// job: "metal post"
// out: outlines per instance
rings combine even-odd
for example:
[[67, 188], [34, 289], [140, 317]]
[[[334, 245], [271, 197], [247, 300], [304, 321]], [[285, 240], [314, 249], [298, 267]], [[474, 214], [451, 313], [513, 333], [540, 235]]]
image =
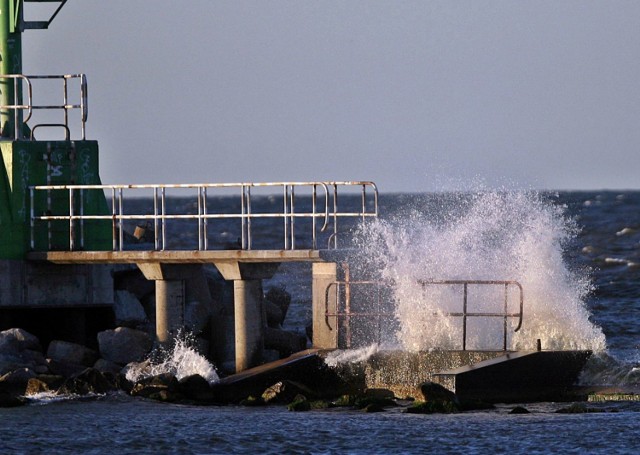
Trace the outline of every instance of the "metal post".
[[463, 309], [463, 345], [462, 350], [466, 352], [466, 343], [467, 323], [467, 303], [468, 291], [468, 287], [467, 283], [464, 283]]
[[[22, 64], [21, 25], [23, 18], [23, 0], [0, 0], [0, 74], [8, 75], [12, 74], [16, 75], [22, 73]], [[20, 139], [22, 126], [22, 110], [15, 108], [13, 112], [9, 109], [0, 112], [0, 127], [2, 136]], [[21, 85], [17, 79], [3, 79], [0, 83], [0, 104], [7, 106], [22, 104]]]

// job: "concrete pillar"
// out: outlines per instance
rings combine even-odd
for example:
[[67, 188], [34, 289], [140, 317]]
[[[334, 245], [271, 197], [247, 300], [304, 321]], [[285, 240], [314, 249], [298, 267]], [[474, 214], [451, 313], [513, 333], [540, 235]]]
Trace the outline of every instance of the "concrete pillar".
[[160, 344], [165, 346], [170, 344], [184, 324], [184, 315], [185, 291], [184, 280], [155, 280], [156, 300], [156, 339]]
[[261, 364], [264, 348], [264, 335], [266, 324], [266, 318], [263, 304], [262, 287], [262, 279], [272, 278], [280, 263], [245, 263], [229, 261], [229, 262], [214, 263], [225, 279], [234, 282], [235, 358], [235, 371], [239, 372]]
[[328, 302], [326, 299], [328, 286], [337, 280], [337, 264], [332, 262], [324, 263], [313, 263], [312, 268], [312, 302], [313, 332], [313, 347], [321, 349], [336, 349], [338, 346], [337, 328], [338, 318], [334, 316], [326, 317], [326, 313], [335, 314], [337, 310], [336, 287], [332, 287], [328, 295]]
[[193, 265], [185, 265], [154, 263], [139, 263], [137, 265], [147, 279], [155, 281], [156, 299], [156, 341], [161, 345], [169, 345], [177, 333], [184, 325], [185, 285], [185, 279], [193, 273]]
[[240, 372], [261, 363], [264, 350], [264, 328], [266, 323], [262, 295], [262, 280], [234, 280], [235, 344], [236, 372]]

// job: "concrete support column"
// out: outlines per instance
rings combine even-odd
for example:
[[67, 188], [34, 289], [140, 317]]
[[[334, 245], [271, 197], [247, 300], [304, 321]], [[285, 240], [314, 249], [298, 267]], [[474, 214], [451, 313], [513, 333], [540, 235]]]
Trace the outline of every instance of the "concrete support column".
[[272, 278], [280, 263], [245, 263], [233, 261], [214, 263], [225, 279], [234, 282], [235, 365], [236, 373], [261, 364], [264, 350], [264, 335], [266, 324], [266, 318], [263, 304], [262, 285], [262, 279]]
[[156, 340], [162, 345], [169, 345], [175, 337], [180, 329], [184, 326], [184, 315], [185, 291], [184, 280], [155, 280], [156, 300]]
[[185, 286], [185, 281], [193, 272], [193, 265], [182, 265], [158, 263], [138, 263], [137, 265], [147, 279], [155, 281], [156, 299], [156, 341], [161, 345], [166, 346], [170, 344], [179, 330], [184, 326]]
[[337, 280], [337, 264], [332, 262], [314, 263], [312, 266], [312, 302], [313, 332], [313, 347], [321, 349], [336, 349], [338, 346], [338, 318], [334, 316], [327, 317], [326, 314], [335, 314], [337, 309], [336, 288], [332, 286], [329, 290], [327, 301], [327, 287]]
[[235, 345], [236, 373], [260, 364], [262, 360], [264, 349], [264, 327], [266, 323], [264, 313], [264, 308], [262, 300], [262, 280], [234, 280]]

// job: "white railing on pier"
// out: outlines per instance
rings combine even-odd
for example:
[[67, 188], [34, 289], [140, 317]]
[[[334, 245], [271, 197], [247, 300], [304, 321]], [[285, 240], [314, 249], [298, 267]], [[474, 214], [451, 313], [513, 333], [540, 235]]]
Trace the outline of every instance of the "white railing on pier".
[[[47, 236], [51, 238], [51, 222], [65, 222], [68, 227], [68, 246], [71, 251], [85, 249], [85, 222], [89, 220], [107, 220], [111, 223], [113, 252], [125, 250], [125, 222], [144, 222], [144, 227], [153, 232], [153, 250], [167, 250], [167, 223], [179, 220], [192, 220], [196, 222], [198, 250], [210, 250], [208, 227], [215, 220], [239, 220], [241, 228], [237, 249], [251, 250], [255, 239], [251, 223], [261, 219], [282, 219], [283, 235], [282, 250], [296, 250], [296, 220], [307, 219], [310, 223], [311, 249], [318, 249], [318, 232], [327, 232], [333, 247], [337, 247], [338, 220], [344, 218], [359, 218], [363, 221], [369, 218], [378, 216], [378, 191], [376, 185], [369, 181], [350, 181], [346, 182], [281, 182], [259, 183], [233, 183], [142, 185], [39, 185], [30, 187], [31, 249], [36, 249], [36, 228], [44, 223], [48, 228]], [[277, 211], [256, 211], [252, 190], [257, 188], [277, 190], [281, 193], [281, 209]], [[110, 196], [111, 214], [85, 214], [85, 193], [100, 190]], [[190, 196], [195, 213], [173, 213], [167, 209], [168, 190], [184, 190], [193, 192]], [[143, 197], [150, 192], [151, 208], [142, 213], [125, 213], [125, 191], [133, 199]], [[233, 191], [241, 209], [237, 212], [221, 212], [210, 209], [216, 202], [215, 196], [228, 196], [228, 191]], [[355, 188], [359, 193], [359, 205], [343, 210], [338, 204], [338, 192], [352, 193]], [[56, 192], [68, 195], [56, 199], [65, 200], [65, 204], [51, 204], [52, 196]], [[63, 205], [66, 213], [55, 213], [54, 205]], [[304, 197], [307, 204], [306, 210], [299, 210], [298, 204]], [[47, 200], [44, 208], [35, 201]], [[36, 196], [42, 192], [46, 192], [46, 198]]]

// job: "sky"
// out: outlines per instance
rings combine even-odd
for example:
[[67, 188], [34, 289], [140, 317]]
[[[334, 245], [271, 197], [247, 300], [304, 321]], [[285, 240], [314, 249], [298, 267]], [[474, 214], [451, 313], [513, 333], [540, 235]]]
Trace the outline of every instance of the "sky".
[[[25, 74], [87, 73], [89, 85], [88, 138], [99, 140], [102, 183], [187, 183], [372, 180], [382, 192], [414, 192], [463, 189], [473, 185], [535, 189], [640, 189], [640, 1], [529, 1], [427, 1], [137, 0], [69, 0], [48, 30], [27, 30], [23, 37], [23, 70]], [[37, 5], [26, 4], [27, 20], [43, 14]]]

